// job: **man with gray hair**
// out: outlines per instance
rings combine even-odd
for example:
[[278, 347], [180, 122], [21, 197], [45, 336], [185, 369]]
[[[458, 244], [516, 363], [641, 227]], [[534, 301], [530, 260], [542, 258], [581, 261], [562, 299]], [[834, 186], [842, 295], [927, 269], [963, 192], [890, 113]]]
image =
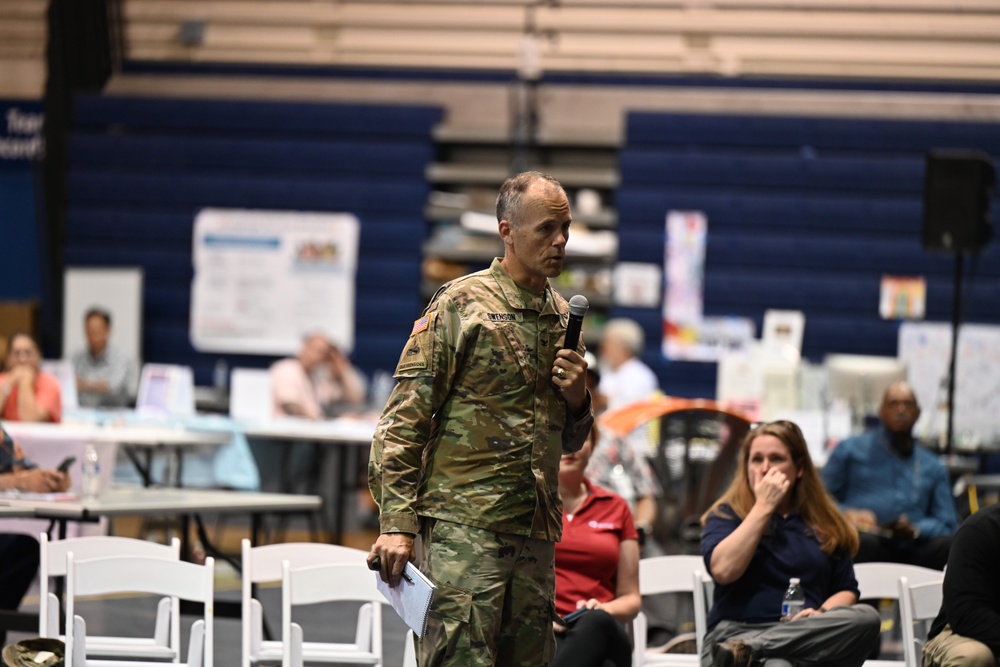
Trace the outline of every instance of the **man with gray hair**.
[[604, 328], [600, 348], [600, 358], [603, 366], [600, 383], [601, 391], [607, 399], [609, 410], [640, 400], [648, 398], [659, 389], [657, 375], [639, 358], [644, 348], [644, 333], [639, 324], [630, 319], [616, 318], [608, 321]]
[[562, 273], [571, 220], [568, 198], [557, 181], [539, 172], [526, 172], [504, 181], [497, 202], [498, 227], [505, 253], [487, 269], [444, 284], [414, 324], [394, 374], [398, 382], [385, 407], [373, 438], [369, 467], [369, 487], [379, 508], [380, 534], [367, 560], [391, 586], [397, 586], [406, 563], [417, 558], [415, 536], [421, 536], [422, 557], [418, 565], [436, 585], [425, 632], [416, 645], [419, 667], [545, 667], [553, 655], [554, 544], [562, 534], [562, 509], [557, 490], [560, 455], [581, 449], [593, 423], [591, 396], [586, 388], [584, 350], [561, 349], [569, 320], [569, 303], [549, 286], [548, 280]]

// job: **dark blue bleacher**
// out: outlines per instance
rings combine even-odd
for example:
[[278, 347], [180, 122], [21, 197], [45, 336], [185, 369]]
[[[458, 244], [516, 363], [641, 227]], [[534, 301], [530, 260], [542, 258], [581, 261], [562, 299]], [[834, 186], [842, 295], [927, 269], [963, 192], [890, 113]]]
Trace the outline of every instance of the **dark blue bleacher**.
[[442, 116], [437, 107], [363, 104], [328, 104], [147, 98], [87, 95], [77, 98], [71, 147], [66, 263], [71, 266], [142, 266], [144, 274], [143, 352], [145, 359], [193, 366], [198, 384], [209, 384], [216, 357], [224, 355], [231, 366], [265, 366], [273, 358], [197, 353], [189, 342], [193, 217], [206, 206], [354, 213], [361, 222], [356, 301], [356, 344], [352, 359], [367, 373], [394, 366], [407, 333], [420, 311], [420, 247], [427, 233], [422, 211], [429, 191], [423, 172], [435, 155], [431, 132]]
[[[759, 331], [766, 308], [804, 310], [807, 319], [802, 353], [817, 363], [828, 353], [895, 355], [899, 322], [880, 320], [877, 306], [882, 275], [922, 275], [928, 282], [927, 319], [950, 320], [955, 256], [925, 251], [921, 246], [924, 155], [931, 148], [973, 148], [1000, 155], [1000, 124], [760, 116], [629, 113], [626, 145], [621, 156], [622, 183], [615, 197], [619, 215], [619, 260], [662, 263], [665, 219], [669, 210], [701, 210], [709, 219], [705, 269], [705, 314], [714, 316], [735, 315], [753, 318]], [[665, 392], [683, 396], [715, 396], [716, 365], [665, 361], [660, 354], [661, 314], [655, 310], [616, 309], [612, 315], [636, 318], [650, 340], [643, 358], [657, 371]], [[965, 321], [1000, 323], [1000, 242], [994, 242], [981, 253], [965, 280]], [[994, 213], [1000, 212], [1000, 201], [994, 200]]]

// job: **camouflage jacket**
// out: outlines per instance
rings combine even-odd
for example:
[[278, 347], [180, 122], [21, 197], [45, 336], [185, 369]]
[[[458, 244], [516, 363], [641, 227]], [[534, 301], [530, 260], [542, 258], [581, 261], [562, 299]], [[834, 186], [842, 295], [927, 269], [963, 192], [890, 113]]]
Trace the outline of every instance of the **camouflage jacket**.
[[593, 421], [589, 397], [583, 416], [574, 419], [551, 380], [551, 369], [568, 321], [568, 303], [549, 287], [540, 297], [516, 285], [496, 259], [488, 269], [453, 281], [441, 288], [414, 327], [396, 369], [397, 384], [383, 412], [373, 439], [369, 470], [371, 492], [380, 509], [381, 532], [418, 532], [419, 517], [428, 516], [485, 529], [554, 541], [560, 538], [562, 516], [557, 490], [561, 452], [578, 450], [586, 439]]

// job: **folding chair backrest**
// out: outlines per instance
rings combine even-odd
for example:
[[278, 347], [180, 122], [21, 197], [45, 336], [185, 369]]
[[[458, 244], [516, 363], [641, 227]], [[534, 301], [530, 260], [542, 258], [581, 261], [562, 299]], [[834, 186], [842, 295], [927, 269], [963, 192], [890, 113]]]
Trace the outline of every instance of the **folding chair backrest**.
[[898, 580], [902, 577], [906, 576], [911, 585], [941, 580], [944, 576], [941, 571], [917, 566], [897, 563], [859, 563], [854, 565], [855, 576], [858, 582], [862, 600], [878, 599], [898, 599], [899, 593]]
[[708, 631], [707, 622], [708, 614], [713, 603], [714, 590], [715, 584], [710, 575], [705, 572], [695, 572], [694, 576], [696, 580], [694, 599], [695, 603], [695, 626], [697, 642], [697, 652], [700, 657], [704, 639]]
[[[39, 535], [40, 553], [39, 578], [40, 584], [39, 607], [39, 636], [44, 637], [56, 637], [58, 633], [58, 614], [59, 604], [54, 594], [49, 591], [49, 580], [53, 577], [65, 577], [67, 573], [67, 554], [72, 551], [76, 561], [113, 556], [142, 556], [178, 560], [180, 556], [180, 541], [175, 536], [169, 545], [126, 537], [100, 536], [73, 538], [62, 540], [50, 541], [47, 534], [43, 533]], [[172, 642], [171, 646], [177, 648], [176, 643]], [[157, 622], [159, 627], [160, 621], [159, 616]]]
[[229, 409], [230, 415], [233, 419], [246, 421], [265, 420], [272, 417], [273, 409], [273, 404], [270, 372], [266, 369], [240, 368], [233, 368], [230, 377], [230, 394]]
[[702, 572], [705, 568], [703, 559], [699, 556], [677, 555], [670, 555], [643, 559], [639, 560], [639, 586], [640, 594], [644, 596], [666, 593], [693, 593], [694, 589], [692, 576], [696, 572]]
[[[214, 644], [214, 559], [210, 557], [201, 565], [175, 560], [143, 556], [119, 556], [77, 560], [71, 550], [67, 555], [67, 598], [66, 602], [67, 624], [66, 649], [67, 667], [73, 667], [73, 661], [81, 656], [78, 642], [86, 637], [79, 637], [78, 629], [83, 627], [75, 614], [77, 598], [122, 593], [148, 593], [204, 603], [203, 625], [198, 633], [199, 639], [203, 635], [203, 646], [197, 664], [212, 667]], [[196, 633], [192, 630], [192, 643]]]
[[[300, 666], [302, 659], [302, 645], [301, 628], [292, 622], [292, 607], [329, 602], [362, 602], [371, 604], [371, 618], [367, 624], [370, 637], [358, 637], [358, 648], [367, 647], [376, 664], [381, 664], [382, 638], [381, 607], [386, 601], [376, 586], [375, 575], [362, 563], [340, 563], [294, 568], [286, 560], [282, 564], [282, 617], [283, 667]], [[343, 662], [356, 662], [348, 659]]]
[[[642, 596], [657, 595], [667, 593], [686, 593], [694, 596], [696, 640], [700, 650], [701, 637], [699, 633], [698, 610], [699, 588], [705, 567], [703, 559], [699, 556], [687, 555], [669, 555], [643, 559], [639, 560], [639, 591]], [[645, 636], [647, 625], [644, 615], [641, 615], [638, 623], [634, 624], [635, 632], [635, 655], [634, 665], [658, 665], [676, 667], [695, 667], [699, 662], [699, 656], [688, 654], [668, 654], [650, 651], [646, 653]]]
[[366, 564], [367, 551], [336, 545], [316, 543], [285, 543], [251, 547], [249, 541], [244, 539], [242, 543], [243, 575], [251, 583], [259, 583], [271, 581], [282, 581], [282, 562], [288, 560], [293, 568], [340, 563]]
[[[922, 648], [930, 624], [939, 613], [943, 600], [943, 579], [917, 584], [910, 584], [908, 577], [903, 576], [899, 580], [899, 600], [904, 656], [907, 667], [919, 667], [922, 663]], [[919, 637], [915, 626], [919, 623], [923, 625]]]
[[[364, 564], [368, 552], [343, 546], [317, 543], [285, 543], [251, 547], [249, 539], [244, 539], [241, 544], [242, 562], [242, 666], [247, 667], [260, 659], [259, 651], [263, 643], [263, 612], [259, 601], [253, 599], [253, 585], [266, 582], [280, 582], [282, 578], [282, 563], [287, 560], [293, 568], [339, 563]], [[266, 642], [271, 652], [269, 657], [280, 654], [279, 642]]]
[[415, 634], [412, 629], [408, 629], [404, 639], [404, 644], [403, 667], [418, 667], [416, 656], [415, 641]]

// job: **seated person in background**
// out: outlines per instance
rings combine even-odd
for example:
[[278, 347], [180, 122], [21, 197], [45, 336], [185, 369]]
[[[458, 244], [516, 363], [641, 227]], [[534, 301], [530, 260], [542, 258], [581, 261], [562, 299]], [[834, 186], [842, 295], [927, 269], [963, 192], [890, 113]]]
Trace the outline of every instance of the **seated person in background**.
[[364, 405], [366, 390], [364, 379], [337, 347], [323, 333], [313, 333], [306, 337], [297, 357], [281, 360], [273, 364], [270, 369], [272, 388], [274, 417], [293, 416], [319, 420], [341, 407], [359, 407]]
[[[0, 610], [16, 611], [35, 576], [39, 565], [39, 545], [34, 537], [24, 534], [0, 534], [0, 603]], [[69, 475], [53, 470], [39, 469], [26, 462], [22, 451], [0, 427], [0, 492], [18, 491], [41, 492], [58, 492], [68, 490], [70, 481]], [[0, 645], [6, 644], [5, 630], [0, 629]]]
[[[646, 437], [622, 437], [610, 436], [603, 433], [593, 450], [586, 472], [589, 479], [606, 489], [612, 490], [624, 498], [632, 509], [634, 519], [641, 538], [650, 536], [656, 515], [656, 500], [660, 491], [651, 467], [644, 453], [638, 447], [646, 442]], [[595, 416], [600, 416], [607, 401], [599, 389], [600, 373], [597, 359], [588, 351], [585, 356], [588, 365], [586, 378], [587, 386], [591, 393]]]
[[132, 364], [122, 351], [109, 342], [111, 327], [111, 316], [107, 311], [97, 308], [92, 308], [85, 313], [84, 324], [87, 348], [79, 351], [72, 357], [72, 364], [76, 378], [79, 404], [84, 407], [123, 407], [129, 403], [129, 384], [132, 373]]
[[923, 652], [923, 667], [996, 667], [1000, 654], [1000, 570], [996, 567], [1000, 559], [1000, 504], [995, 504], [981, 509], [964, 521], [955, 534], [952, 543], [943, 585], [943, 601], [941, 609], [931, 628]]
[[644, 334], [639, 324], [629, 319], [618, 318], [610, 320], [605, 324], [600, 345], [600, 357], [602, 365], [600, 388], [607, 400], [607, 409], [614, 409], [636, 401], [648, 398], [659, 389], [657, 375], [639, 358], [644, 348]]
[[38, 347], [33, 339], [26, 333], [15, 333], [9, 339], [5, 373], [0, 374], [0, 419], [12, 421], [41, 422], [59, 422], [61, 418], [61, 392], [58, 379], [51, 375], [40, 371], [41, 355]]
[[556, 609], [561, 618], [583, 607], [588, 610], [568, 626], [554, 622], [557, 650], [551, 667], [628, 667], [631, 663], [631, 643], [622, 625], [633, 620], [639, 611], [641, 602], [638, 579], [639, 546], [630, 510], [624, 499], [589, 482], [584, 474], [598, 436], [595, 427], [584, 445], [578, 452], [561, 457], [559, 475], [559, 493], [563, 506], [563, 534], [555, 549]]
[[896, 382], [885, 391], [879, 414], [881, 425], [874, 430], [844, 440], [834, 449], [821, 473], [827, 489], [860, 533], [860, 545], [855, 562], [900, 562], [942, 570], [947, 561], [951, 536], [958, 524], [948, 472], [936, 455], [918, 444], [911, 433], [920, 413], [915, 394], [906, 382]]
[[[725, 494], [701, 517], [704, 525], [701, 547], [705, 563], [716, 585], [701, 657], [702, 666], [744, 666], [756, 664], [823, 664], [847, 667], [862, 665], [879, 641], [880, 617], [871, 606], [856, 604], [859, 594], [851, 557], [857, 546], [857, 533], [827, 495], [810, 458], [805, 440], [798, 426], [785, 420], [757, 426], [748, 434], [741, 449], [737, 473]], [[784, 595], [792, 577], [800, 579], [806, 603], [791, 619], [781, 622]]]

